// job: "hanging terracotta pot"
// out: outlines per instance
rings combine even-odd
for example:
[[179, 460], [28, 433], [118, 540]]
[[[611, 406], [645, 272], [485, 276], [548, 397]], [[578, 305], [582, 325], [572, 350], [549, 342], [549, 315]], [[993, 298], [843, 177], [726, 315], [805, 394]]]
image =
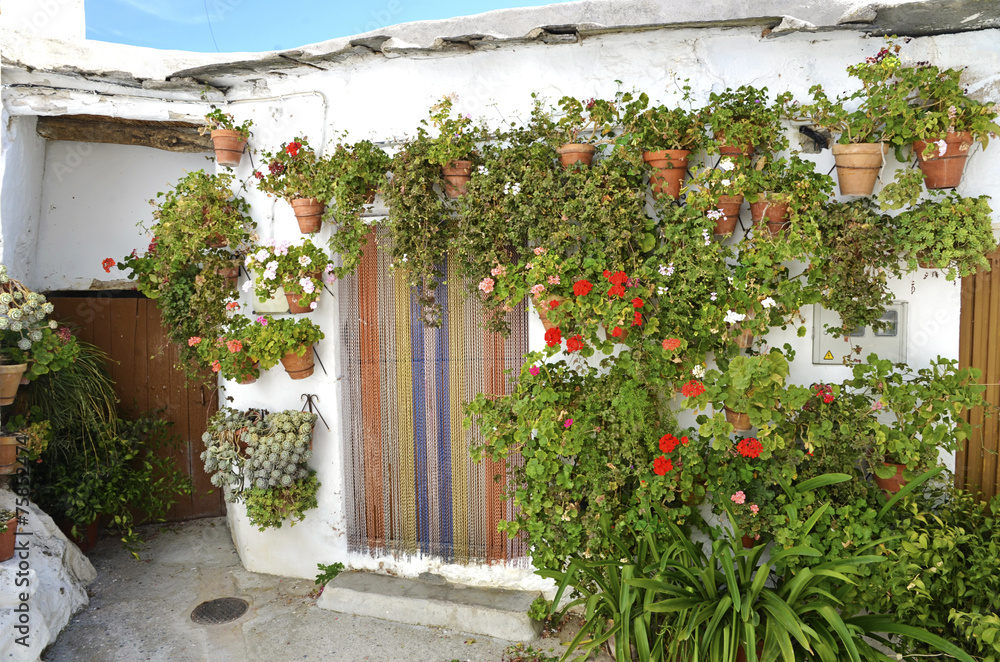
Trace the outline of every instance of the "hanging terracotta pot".
[[753, 346], [754, 336], [752, 331], [748, 329], [741, 329], [734, 339], [737, 346], [742, 349], [748, 349]]
[[216, 160], [218, 164], [229, 167], [236, 167], [240, 165], [242, 156], [246, 146], [246, 141], [238, 131], [227, 129], [217, 129], [211, 131], [210, 135], [214, 146], [216, 156]]
[[[313, 312], [314, 308], [308, 306], [303, 306], [299, 304], [300, 299], [307, 295], [303, 294], [291, 294], [286, 292], [285, 295], [288, 306], [289, 312], [293, 314], [300, 314]], [[318, 302], [318, 296], [316, 300]]]
[[778, 198], [772, 198], [765, 196], [756, 202], [750, 204], [751, 216], [752, 221], [756, 227], [766, 227], [771, 236], [776, 236], [789, 226], [789, 203]]
[[740, 209], [744, 200], [744, 195], [720, 195], [718, 198], [717, 208], [723, 212], [724, 216], [716, 221], [715, 235], [730, 235], [735, 231], [739, 218]]
[[467, 160], [456, 160], [449, 163], [441, 169], [445, 181], [444, 186], [446, 195], [450, 198], [454, 199], [464, 195], [467, 191], [467, 187], [470, 180], [473, 166], [472, 162]]
[[839, 186], [841, 195], [852, 195], [871, 196], [875, 182], [884, 163], [884, 158], [889, 149], [887, 143], [834, 144], [832, 148], [837, 170]]
[[967, 132], [953, 132], [947, 134], [944, 139], [946, 149], [942, 155], [939, 144], [930, 143], [934, 148], [925, 156], [924, 151], [929, 143], [922, 141], [913, 142], [913, 149], [917, 156], [919, 166], [925, 177], [925, 185], [927, 189], [934, 189], [953, 188], [958, 186], [961, 180], [969, 151], [973, 143], [971, 133]]
[[908, 482], [902, 479], [902, 474], [906, 467], [904, 464], [889, 462], [882, 463], [888, 467], [896, 467], [896, 474], [889, 478], [883, 479], [874, 474], [874, 481], [879, 488], [890, 494], [895, 494]]
[[748, 414], [740, 412], [736, 412], [727, 407], [724, 409], [727, 422], [733, 425], [735, 431], [747, 431], [751, 429], [751, 426]]
[[247, 385], [252, 384], [256, 382], [258, 378], [255, 373], [259, 371], [259, 362], [254, 362], [252, 365], [252, 371], [246, 377], [237, 380], [237, 383], [241, 385]]
[[923, 269], [933, 270], [940, 268], [933, 260], [933, 258], [928, 254], [922, 253], [918, 253], [916, 257], [917, 257], [918, 266]]
[[652, 169], [649, 179], [654, 199], [665, 195], [675, 199], [679, 196], [681, 186], [687, 170], [690, 150], [662, 150], [653, 152], [647, 151], [643, 152], [643, 159]]
[[237, 259], [229, 260], [229, 266], [216, 268], [216, 273], [227, 279], [231, 287], [235, 288], [237, 285], [241, 261]]
[[[609, 328], [602, 323], [601, 326], [605, 333], [606, 339], [611, 340], [614, 342], [619, 343], [623, 342], [628, 338], [629, 332], [629, 328], [615, 327]], [[620, 332], [618, 336], [614, 336], [614, 329], [616, 328], [620, 329]]]
[[549, 320], [547, 314], [551, 309], [551, 301], [556, 300], [561, 304], [566, 298], [552, 295], [542, 298], [532, 296], [532, 301], [535, 307], [537, 313], [546, 331], [557, 326]]
[[742, 546], [746, 549], [752, 549], [760, 543], [757, 538], [748, 534], [743, 534], [741, 537]]
[[0, 406], [7, 406], [12, 404], [17, 392], [23, 374], [27, 368], [27, 363], [20, 364], [0, 364]]
[[215, 233], [205, 240], [206, 246], [210, 248], [223, 248], [228, 246], [228, 239], [220, 233]]
[[737, 157], [744, 156], [748, 158], [752, 156], [754, 149], [753, 144], [727, 144], [725, 137], [720, 133], [715, 133], [715, 139], [719, 148], [720, 157]]
[[22, 447], [14, 436], [4, 436], [0, 438], [0, 475], [10, 475], [16, 473], [21, 466], [18, 462], [18, 454]]
[[314, 198], [297, 198], [290, 201], [298, 223], [300, 231], [304, 234], [310, 234], [318, 232], [322, 225], [322, 217], [326, 206]]
[[591, 166], [596, 149], [595, 145], [574, 143], [569, 143], [563, 145], [557, 149], [560, 159], [561, 164], [564, 168], [568, 168], [578, 163], [586, 167]]
[[18, 523], [16, 514], [15, 516], [6, 521], [6, 530], [0, 534], [0, 563], [13, 558], [15, 550], [16, 534]]
[[304, 379], [312, 375], [314, 370], [314, 361], [313, 348], [309, 346], [303, 356], [299, 356], [296, 352], [288, 352], [281, 358], [281, 362], [284, 368], [291, 379], [296, 380]]

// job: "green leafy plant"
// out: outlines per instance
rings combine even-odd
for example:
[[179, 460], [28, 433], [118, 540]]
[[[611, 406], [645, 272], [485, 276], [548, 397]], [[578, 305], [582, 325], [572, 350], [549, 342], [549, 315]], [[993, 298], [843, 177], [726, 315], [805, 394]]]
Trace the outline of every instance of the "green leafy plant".
[[5, 363], [28, 363], [24, 377], [30, 380], [49, 371], [51, 365], [57, 369], [73, 358], [73, 342], [62, 343], [51, 333], [59, 324], [46, 318], [54, 309], [44, 296], [30, 290], [18, 281], [9, 276], [5, 265], [0, 265], [0, 359]]
[[214, 130], [224, 129], [238, 132], [244, 141], [248, 140], [250, 135], [250, 129], [253, 125], [252, 121], [248, 119], [237, 125], [232, 114], [223, 112], [220, 108], [213, 108], [205, 117], [205, 126], [198, 130], [202, 136]]
[[252, 343], [254, 355], [259, 362], [261, 369], [267, 369], [277, 364], [284, 355], [292, 353], [302, 356], [317, 342], [325, 337], [321, 327], [308, 319], [294, 319], [289, 317], [277, 318], [263, 316], [256, 319], [255, 339]]
[[362, 216], [364, 205], [372, 201], [376, 193], [386, 186], [391, 159], [381, 148], [369, 141], [363, 140], [352, 145], [338, 144], [331, 157], [335, 173], [332, 203], [327, 209], [325, 218], [334, 222], [337, 228], [330, 239], [330, 249], [341, 255], [342, 264], [332, 271], [338, 278], [350, 273], [358, 266], [367, 236], [375, 229]]
[[777, 96], [774, 102], [769, 102], [767, 89], [744, 85], [734, 90], [730, 89], [710, 94], [708, 105], [702, 110], [705, 122], [714, 134], [715, 140], [709, 143], [710, 149], [717, 152], [720, 145], [757, 148], [766, 153], [780, 150], [787, 144], [780, 121], [786, 106], [791, 102], [791, 94], [787, 92]]
[[337, 173], [331, 158], [318, 155], [304, 137], [297, 137], [292, 141], [282, 144], [278, 150], [261, 152], [260, 158], [267, 168], [267, 174], [259, 170], [254, 171], [257, 188], [264, 193], [282, 198], [288, 201], [301, 198], [313, 198], [324, 204], [328, 203], [334, 192], [334, 179]]
[[895, 244], [905, 257], [909, 270], [914, 270], [922, 263], [941, 269], [945, 272], [947, 280], [953, 280], [958, 276], [967, 276], [990, 267], [986, 256], [997, 248], [997, 242], [992, 229], [992, 212], [987, 195], [969, 199], [952, 192], [939, 201], [928, 200], [900, 214], [896, 219], [897, 229], [895, 237]]
[[692, 108], [693, 97], [687, 79], [681, 89], [681, 105], [671, 108], [664, 105], [650, 106], [648, 94], [641, 93], [624, 106], [622, 113], [624, 133], [618, 143], [624, 142], [635, 149], [643, 151], [676, 150], [697, 151], [706, 141], [704, 121], [700, 113]]
[[324, 282], [332, 283], [334, 266], [324, 251], [313, 243], [308, 237], [299, 243], [293, 244], [286, 241], [264, 241], [257, 249], [246, 256], [245, 263], [247, 268], [255, 272], [255, 292], [259, 298], [266, 299], [274, 295], [278, 287], [282, 287], [286, 294], [299, 295], [299, 306], [310, 306], [318, 300], [322, 292]]
[[566, 143], [602, 144], [612, 142], [621, 123], [620, 116], [622, 106], [632, 100], [631, 93], [617, 94], [615, 100], [593, 99], [582, 100], [569, 96], [564, 96], [559, 101], [555, 128], [561, 142]]
[[317, 564], [318, 573], [316, 576], [314, 583], [317, 587], [316, 592], [317, 597], [322, 594], [323, 590], [327, 584], [336, 578], [345, 568], [344, 563], [336, 562], [332, 564]]

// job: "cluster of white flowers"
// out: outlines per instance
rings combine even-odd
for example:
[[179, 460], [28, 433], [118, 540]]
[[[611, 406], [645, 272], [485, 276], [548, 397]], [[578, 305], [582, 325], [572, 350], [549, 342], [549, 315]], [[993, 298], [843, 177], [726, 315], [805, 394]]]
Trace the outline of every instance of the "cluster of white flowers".
[[746, 315], [742, 313], [738, 313], [732, 310], [728, 310], [723, 320], [728, 324], [733, 324], [738, 323], [742, 321], [746, 318]]
[[698, 364], [693, 367], [691, 373], [694, 377], [698, 379], [702, 379], [705, 375], [706, 370], [704, 365]]
[[734, 162], [731, 158], [728, 157], [721, 159], [717, 167], [722, 171], [727, 172], [731, 171], [736, 167]]
[[661, 296], [665, 295], [669, 290], [669, 288], [664, 286], [661, 286], [657, 288], [657, 294]]
[[478, 174], [485, 176], [489, 175], [489, 170], [486, 166], [480, 165], [477, 169]]
[[268, 262], [262, 275], [263, 280], [274, 280], [276, 276], [276, 272], [278, 267], [278, 262], [275, 260], [271, 260], [273, 261]]
[[703, 239], [706, 246], [711, 245], [712, 241], [712, 236], [708, 229], [703, 229], [702, 232]]
[[302, 288], [305, 294], [311, 294], [315, 292], [315, 284], [311, 278], [307, 277], [304, 277], [299, 280], [299, 284]]
[[312, 262], [311, 258], [307, 255], [301, 255], [298, 260], [298, 263], [302, 266], [309, 266]]
[[937, 147], [938, 151], [938, 157], [942, 157], [946, 154], [947, 150], [947, 144], [944, 139], [940, 139], [935, 143]]
[[503, 190], [504, 194], [517, 195], [521, 189], [521, 185], [518, 183], [506, 183]]
[[714, 302], [715, 301], [717, 300], [717, 292], [714, 291], [710, 293], [710, 300]]
[[336, 279], [335, 275], [332, 273], [335, 267], [333, 263], [328, 263], [325, 268], [323, 274], [323, 279], [326, 284], [332, 284]]
[[721, 220], [724, 216], [724, 212], [720, 209], [711, 209], [706, 212], [706, 217], [713, 221], [717, 221]]
[[775, 300], [771, 297], [767, 297], [761, 300], [761, 304], [765, 309], [769, 309], [777, 305]]
[[661, 275], [665, 277], [669, 277], [673, 275], [675, 269], [672, 261], [668, 266], [660, 265], [658, 270]]

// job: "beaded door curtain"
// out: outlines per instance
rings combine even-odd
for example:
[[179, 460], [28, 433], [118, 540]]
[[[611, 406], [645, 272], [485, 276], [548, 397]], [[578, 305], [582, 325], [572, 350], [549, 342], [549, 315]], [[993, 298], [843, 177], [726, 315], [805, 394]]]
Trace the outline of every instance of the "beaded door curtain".
[[341, 353], [344, 377], [345, 486], [350, 550], [370, 553], [429, 554], [454, 562], [525, 562], [526, 548], [522, 539], [510, 540], [496, 529], [499, 521], [513, 517], [512, 503], [504, 498], [507, 463], [524, 461], [518, 456], [502, 462], [472, 462], [469, 448], [479, 442], [476, 430], [463, 428], [463, 405], [479, 393], [508, 394], [527, 350], [527, 320], [523, 305], [510, 314], [512, 333], [506, 338], [482, 329], [483, 309], [475, 297], [467, 297], [465, 287], [446, 278], [454, 269], [450, 259], [435, 296], [442, 305], [442, 325], [434, 329], [420, 323], [421, 308], [407, 283], [389, 268], [385, 231], [369, 236], [361, 263], [356, 272], [340, 281]]

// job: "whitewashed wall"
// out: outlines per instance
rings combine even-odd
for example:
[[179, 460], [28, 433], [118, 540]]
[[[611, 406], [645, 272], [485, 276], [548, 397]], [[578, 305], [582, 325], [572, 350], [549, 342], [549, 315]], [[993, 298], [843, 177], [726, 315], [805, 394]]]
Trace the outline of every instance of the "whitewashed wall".
[[35, 134], [36, 119], [32, 117], [9, 117], [5, 109], [2, 115], [2, 156], [0, 160], [0, 263], [6, 265], [10, 276], [30, 283], [31, 272], [40, 220], [45, 141]]
[[[268, 98], [241, 98], [227, 109], [239, 119], [254, 119], [253, 148], [272, 148], [301, 134], [317, 147], [345, 130], [351, 140], [368, 138], [388, 144], [414, 130], [431, 105], [447, 93], [458, 93], [457, 110], [497, 122], [528, 115], [533, 90], [556, 102], [562, 95], [612, 97], [619, 81], [647, 92], [656, 101], [674, 102], [678, 95], [667, 72], [689, 78], [699, 106], [711, 92], [746, 84], [768, 87], [772, 95], [787, 90], [804, 100], [810, 86], [821, 82], [832, 96], [849, 87], [845, 67], [878, 50], [879, 41], [848, 32], [787, 35], [777, 39], [762, 39], [757, 28], [729, 28], [609, 34], [571, 46], [520, 45], [470, 53], [414, 57], [358, 58], [331, 65], [329, 71], [271, 79], [253, 89], [266, 89]], [[435, 560], [376, 558], [348, 554], [344, 530], [341, 417], [337, 328], [340, 322], [335, 299], [326, 293], [310, 317], [322, 325], [328, 337], [317, 346], [329, 375], [319, 369], [309, 380], [292, 382], [278, 366], [254, 385], [226, 387], [235, 407], [299, 408], [304, 391], [320, 395], [320, 408], [333, 429], [317, 428], [313, 464], [322, 483], [320, 506], [296, 527], [260, 533], [249, 526], [240, 507], [230, 507], [229, 522], [243, 562], [250, 570], [303, 577], [315, 576], [316, 564], [342, 560], [354, 568], [383, 568], [406, 576], [430, 569], [467, 582], [536, 588], [542, 585], [529, 571], [515, 568], [443, 566]], [[104, 229], [112, 222], [125, 229], [134, 217], [130, 203], [114, 202], [117, 215], [130, 220], [108, 220], [106, 201], [117, 180], [130, 179], [151, 191], [180, 176], [188, 160], [160, 157], [151, 166], [135, 147], [134, 164], [114, 170], [102, 160], [113, 151], [126, 156], [130, 148], [93, 147], [103, 167], [80, 168], [69, 175], [77, 190], [58, 190], [54, 166], [46, 165], [42, 199], [55, 202], [55, 210], [44, 205], [40, 234], [55, 246], [54, 256], [74, 252], [73, 258], [46, 261], [39, 250], [39, 273], [43, 283], [63, 287], [85, 287], [103, 257], [126, 254], [136, 244], [85, 237], [65, 231], [71, 215], [88, 227]], [[938, 355], [957, 358], [960, 286], [921, 270], [893, 284], [898, 298], [909, 302], [908, 361], [922, 367]], [[988, 30], [912, 40], [904, 53], [914, 60], [928, 60], [945, 67], [968, 66], [973, 92], [1000, 99], [1000, 31]], [[972, 154], [960, 192], [965, 195], [991, 194], [1000, 209], [1000, 145]], [[798, 353], [791, 374], [796, 382], [839, 381], [848, 375], [843, 367], [811, 364], [812, 339], [778, 331], [767, 338], [772, 344], [790, 343]], [[262, 237], [300, 238], [288, 205], [251, 190], [248, 196]], [[532, 346], [542, 347], [542, 327], [535, 319], [531, 328]], [[825, 173], [833, 164], [829, 151], [812, 157]], [[77, 196], [89, 204], [74, 215], [65, 208]], [[49, 147], [49, 161], [72, 147]], [[246, 160], [236, 173], [243, 178], [250, 176], [251, 166]], [[811, 310], [804, 310], [808, 325], [812, 329]]]

